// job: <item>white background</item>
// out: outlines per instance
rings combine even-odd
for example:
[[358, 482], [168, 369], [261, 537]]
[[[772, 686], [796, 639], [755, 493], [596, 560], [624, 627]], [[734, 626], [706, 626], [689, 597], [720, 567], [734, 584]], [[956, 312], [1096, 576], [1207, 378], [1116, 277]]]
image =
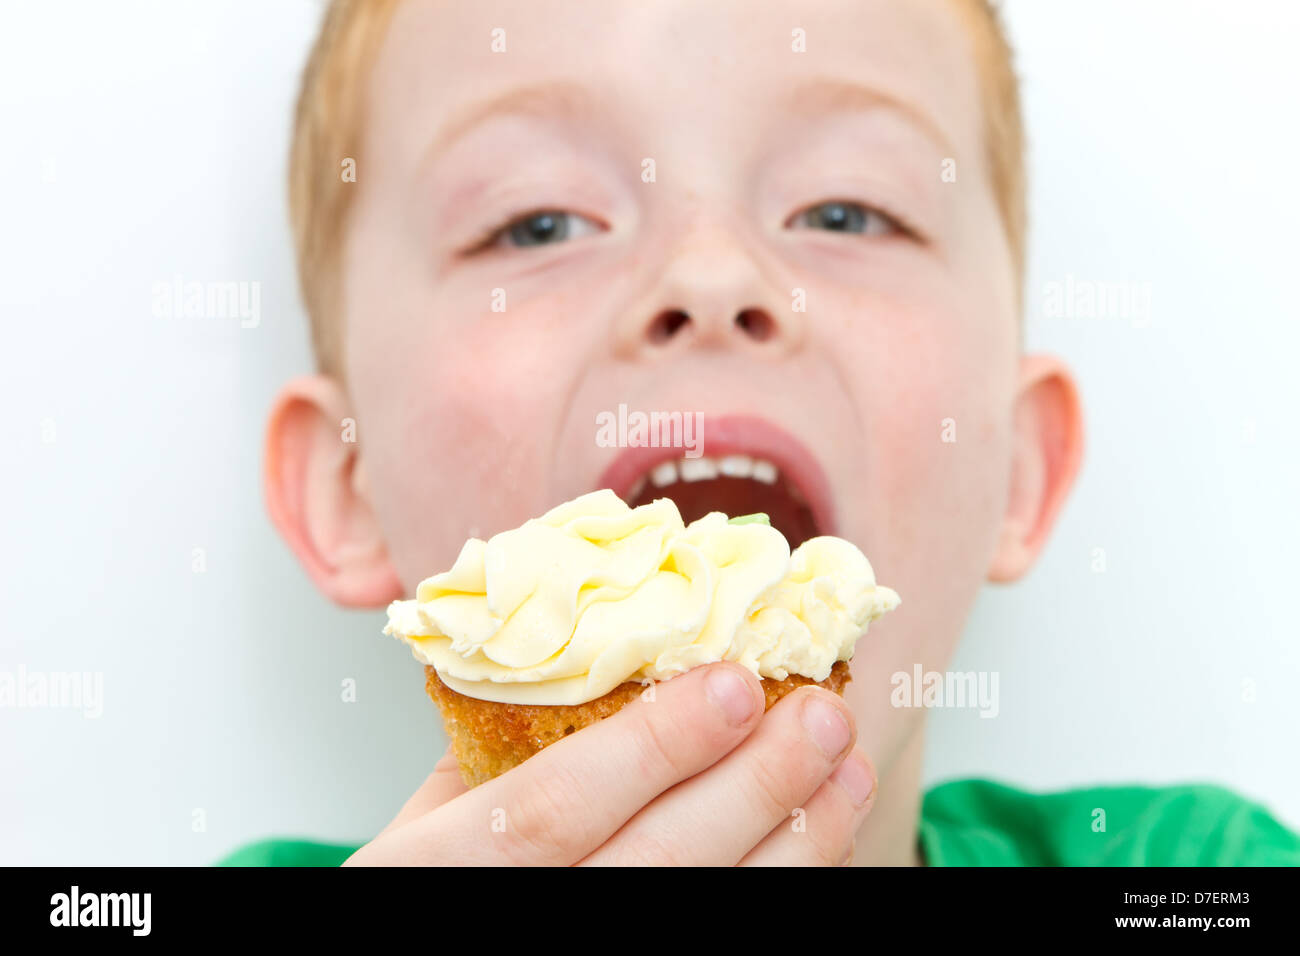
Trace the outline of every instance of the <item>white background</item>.
[[[279, 381], [310, 366], [293, 272], [283, 187], [291, 102], [319, 6], [306, 0], [177, 2], [9, 2], [0, 16], [0, 391], [7, 424], [0, 480], [0, 670], [102, 671], [105, 713], [96, 721], [69, 710], [0, 709], [0, 863], [209, 863], [244, 841], [272, 834], [358, 842], [377, 831], [420, 781], [445, 744], [417, 666], [402, 646], [380, 634], [383, 613], [344, 613], [324, 603], [270, 527], [259, 496], [263, 418]], [[1300, 651], [1294, 608], [1300, 529], [1297, 489], [1297, 242], [1296, 5], [1282, 2], [1015, 0], [1008, 11], [1020, 58], [1032, 148], [1031, 258], [1027, 297], [1029, 346], [1063, 353], [1078, 371], [1088, 411], [1089, 443], [1082, 481], [1041, 564], [1025, 583], [983, 596], [954, 668], [1000, 672], [1000, 718], [960, 710], [934, 714], [927, 779], [985, 775], [1037, 789], [1120, 782], [1219, 781], [1255, 798], [1300, 828], [1296, 685]], [[152, 284], [187, 279], [261, 281], [262, 324], [155, 319]], [[1151, 321], [1043, 318], [1046, 284], [1065, 279], [1151, 283]], [[357, 680], [358, 702], [339, 702], [344, 678]], [[193, 548], [205, 549], [207, 573], [191, 572]], [[1104, 548], [1106, 571], [1093, 572], [1094, 548]]]

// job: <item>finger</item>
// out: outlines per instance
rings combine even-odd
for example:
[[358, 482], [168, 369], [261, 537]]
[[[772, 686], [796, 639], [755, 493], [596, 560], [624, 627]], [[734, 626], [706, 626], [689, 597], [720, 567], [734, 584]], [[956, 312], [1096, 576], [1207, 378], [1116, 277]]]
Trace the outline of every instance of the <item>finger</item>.
[[706, 772], [672, 789], [635, 817], [618, 834], [583, 863], [614, 865], [645, 863], [660, 865], [734, 865], [814, 794], [852, 747], [856, 732], [851, 711], [838, 696], [820, 687], [801, 688], [779, 701], [742, 744]]
[[610, 717], [552, 744], [524, 763], [373, 842], [368, 862], [393, 857], [406, 862], [451, 860], [470, 865], [567, 865], [591, 853], [659, 794], [718, 762], [758, 725], [763, 712], [763, 694], [757, 678], [740, 665], [721, 663], [700, 667], [655, 687], [653, 699], [643, 695]]
[[790, 819], [779, 825], [739, 862], [745, 866], [833, 866], [843, 864], [852, 857], [855, 836], [874, 803], [876, 776], [870, 761], [859, 750], [854, 750], [819, 788], [805, 806]]
[[381, 835], [415, 819], [446, 803], [469, 789], [463, 781], [455, 755], [449, 747], [423, 783], [404, 805], [395, 818], [381, 831]]

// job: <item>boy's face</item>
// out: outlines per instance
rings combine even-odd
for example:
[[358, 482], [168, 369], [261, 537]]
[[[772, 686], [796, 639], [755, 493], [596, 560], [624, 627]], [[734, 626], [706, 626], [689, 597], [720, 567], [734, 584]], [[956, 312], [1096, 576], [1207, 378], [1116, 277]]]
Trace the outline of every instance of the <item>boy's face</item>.
[[[966, 23], [951, 0], [826, 0], [810, 3], [489, 0], [472, 4], [403, 0], [371, 76], [364, 143], [344, 255], [347, 390], [358, 425], [359, 467], [394, 570], [409, 595], [421, 578], [449, 566], [467, 535], [486, 537], [604, 484], [606, 469], [624, 452], [597, 444], [597, 415], [618, 410], [704, 412], [703, 453], [710, 456], [710, 426], [726, 448], [791, 463], [770, 497], [792, 483], [817, 500], [816, 532], [838, 534], [858, 544], [905, 604], [859, 645], [850, 691], [865, 747], [883, 768], [900, 714], [887, 705], [890, 673], [942, 666], [1003, 535], [1017, 440], [1013, 414], [1019, 378], [1015, 275], [985, 163], [980, 86]], [[728, 493], [719, 483], [717, 509], [738, 512]], [[783, 432], [801, 444], [809, 459], [783, 446]]]

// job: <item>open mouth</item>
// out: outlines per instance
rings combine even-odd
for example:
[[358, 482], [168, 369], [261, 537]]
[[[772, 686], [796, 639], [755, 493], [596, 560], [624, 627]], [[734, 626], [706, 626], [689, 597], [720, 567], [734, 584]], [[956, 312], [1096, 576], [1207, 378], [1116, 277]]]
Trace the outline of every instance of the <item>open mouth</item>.
[[662, 497], [672, 498], [687, 523], [714, 511], [721, 511], [731, 516], [765, 513], [771, 524], [784, 534], [792, 548], [820, 533], [808, 502], [796, 485], [789, 481], [771, 461], [744, 455], [732, 455], [717, 459], [706, 457], [665, 461], [655, 467], [647, 479], [643, 477], [625, 500], [634, 507]]
[[631, 449], [621, 454], [605, 473], [602, 486], [611, 488], [633, 507], [666, 497], [673, 499], [686, 523], [718, 510], [732, 516], [764, 512], [793, 548], [811, 538], [834, 533], [825, 479], [815, 461], [794, 439], [771, 426], [751, 419], [714, 420], [704, 439], [709, 454], [691, 458], [674, 449]]

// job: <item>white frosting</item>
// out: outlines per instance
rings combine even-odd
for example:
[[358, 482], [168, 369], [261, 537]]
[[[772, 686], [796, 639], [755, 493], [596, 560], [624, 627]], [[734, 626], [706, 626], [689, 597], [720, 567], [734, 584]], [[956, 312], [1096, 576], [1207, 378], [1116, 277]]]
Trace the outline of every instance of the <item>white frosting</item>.
[[600, 697], [625, 681], [664, 680], [698, 665], [721, 660], [737, 661], [761, 677], [783, 679], [793, 673], [824, 681], [836, 661], [851, 659], [854, 645], [870, 623], [900, 603], [894, 590], [876, 585], [872, 568], [862, 552], [847, 540], [826, 536], [809, 539], [792, 553], [782, 533], [764, 523], [732, 524], [718, 511], [685, 526], [670, 498], [632, 509], [609, 489], [581, 496], [488, 541], [469, 539], [450, 570], [421, 581], [414, 600], [392, 602], [385, 631], [408, 643], [417, 659], [435, 667], [443, 682], [460, 693], [485, 700], [542, 705], [578, 704]]

